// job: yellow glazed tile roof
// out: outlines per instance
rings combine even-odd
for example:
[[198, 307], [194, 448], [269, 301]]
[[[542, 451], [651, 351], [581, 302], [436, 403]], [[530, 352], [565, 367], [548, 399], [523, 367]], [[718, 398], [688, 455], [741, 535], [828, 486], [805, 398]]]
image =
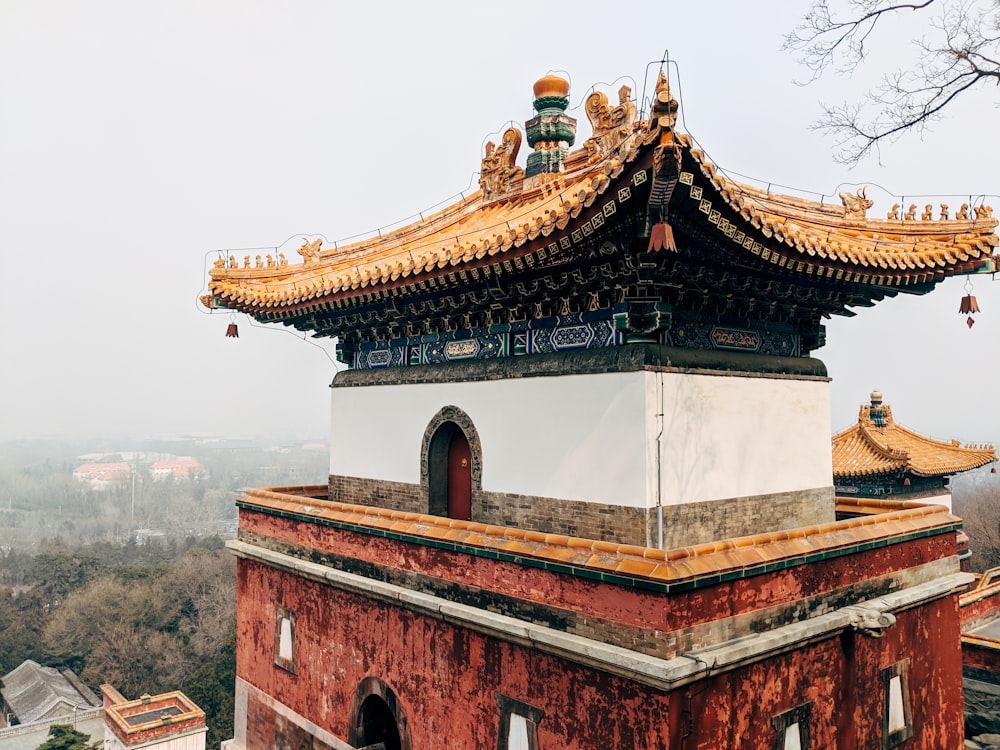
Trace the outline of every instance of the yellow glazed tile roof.
[[832, 437], [834, 477], [863, 477], [903, 472], [922, 477], [942, 477], [980, 467], [996, 460], [996, 449], [990, 445], [963, 446], [956, 439], [949, 442], [940, 441], [918, 434], [895, 423], [889, 405], [876, 406], [863, 405], [860, 409], [858, 423]]
[[579, 538], [393, 510], [322, 500], [328, 490], [325, 486], [248, 489], [240, 501], [241, 505], [333, 522], [388, 531], [418, 539], [446, 540], [459, 545], [508, 552], [512, 554], [666, 583], [726, 573], [760, 564], [818, 554], [890, 537], [953, 526], [961, 522], [944, 507], [910, 502], [844, 500], [862, 509], [872, 506], [877, 512], [842, 521], [718, 541], [676, 549], [665, 550]]
[[764, 190], [734, 181], [720, 173], [700, 150], [693, 149], [691, 153], [731, 207], [756, 228], [791, 249], [800, 260], [811, 263], [827, 262], [857, 267], [877, 276], [911, 272], [922, 276], [956, 267], [979, 258], [990, 257], [998, 242], [991, 208], [962, 204], [953, 214], [947, 206], [926, 204], [918, 216], [915, 205], [911, 205], [909, 214], [897, 204], [885, 219], [867, 216], [867, 208], [857, 202], [867, 200], [862, 192], [840, 194], [844, 205], [814, 201]]
[[[595, 165], [585, 165], [573, 172], [541, 176], [532, 187], [512, 198], [486, 202], [481, 190], [434, 215], [386, 235], [320, 251], [300, 265], [279, 265], [261, 268], [239, 267], [236, 259], [211, 271], [210, 293], [257, 308], [266, 309], [303, 303], [315, 299], [416, 279], [424, 275], [502, 260], [529, 242], [563, 229], [595, 200], [622, 171], [623, 159], [613, 158]], [[638, 137], [622, 156], [626, 162], [636, 157]]]
[[[688, 168], [702, 172], [699, 181], [708, 183], [703, 203], [726, 206], [740, 216], [741, 226], [704, 217], [705, 229], [724, 232], [735, 252], [757, 255], [795, 273], [822, 276], [838, 281], [898, 287], [938, 280], [947, 275], [994, 268], [992, 250], [999, 243], [990, 206], [926, 207], [921, 213], [896, 207], [885, 220], [866, 216], [871, 204], [863, 194], [841, 193], [842, 205], [778, 194], [729, 179], [710, 163], [687, 135], [673, 133], [673, 115], [652, 118], [600, 131], [614, 137], [614, 148], [596, 148], [592, 139], [566, 157], [565, 171], [526, 178], [514, 162], [521, 136], [515, 128], [509, 129], [499, 150], [489, 143], [482, 163], [483, 189], [438, 212], [395, 231], [345, 245], [323, 248], [320, 239], [299, 249], [303, 263], [289, 264], [282, 254], [251, 263], [249, 256], [220, 258], [210, 272], [209, 293], [201, 299], [206, 306], [236, 309], [262, 316], [419, 283], [425, 280], [464, 272], [509, 261], [539, 247], [539, 238], [557, 238], [573, 231], [576, 221], [625, 169], [650, 174], [666, 143]], [[676, 191], [670, 206], [702, 192], [689, 171], [679, 176], [686, 189]], [[663, 77], [656, 91], [661, 113], [677, 106]], [[750, 239], [750, 232], [762, 234], [768, 245]], [[485, 178], [503, 174], [500, 184]]]

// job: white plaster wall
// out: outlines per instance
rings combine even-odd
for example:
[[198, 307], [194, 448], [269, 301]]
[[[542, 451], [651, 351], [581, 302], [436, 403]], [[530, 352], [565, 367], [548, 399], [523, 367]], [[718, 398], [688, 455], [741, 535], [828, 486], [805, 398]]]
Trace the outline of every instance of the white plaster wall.
[[647, 503], [645, 439], [646, 426], [645, 379], [643, 372], [543, 377], [476, 382], [332, 388], [331, 473], [412, 483], [420, 482], [420, 448], [428, 423], [441, 408], [453, 404], [469, 414], [480, 437], [483, 454], [482, 484], [484, 490], [643, 507]]
[[[651, 407], [648, 413], [647, 485], [652, 505], [657, 505], [656, 488], [658, 483], [661, 494], [659, 502], [668, 505], [817, 488], [832, 485], [832, 464], [829, 383], [821, 380], [710, 375], [669, 372], [647, 372], [646, 381], [647, 397]], [[659, 484], [656, 466], [657, 446], [660, 450]]]
[[643, 507], [759, 495], [832, 486], [829, 385], [826, 381], [659, 372], [633, 372], [529, 378], [476, 382], [332, 388], [331, 473], [409, 483], [420, 482], [420, 446], [428, 424], [440, 409], [451, 404], [464, 410], [475, 424], [483, 450], [483, 490]]

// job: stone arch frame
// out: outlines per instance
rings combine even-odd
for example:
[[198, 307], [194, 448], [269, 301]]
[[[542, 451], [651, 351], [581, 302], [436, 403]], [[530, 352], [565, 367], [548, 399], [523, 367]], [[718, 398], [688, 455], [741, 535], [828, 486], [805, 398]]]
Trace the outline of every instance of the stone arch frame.
[[393, 690], [382, 680], [375, 676], [368, 676], [360, 682], [351, 701], [349, 731], [349, 742], [354, 747], [360, 747], [360, 743], [364, 740], [362, 733], [363, 728], [360, 724], [362, 707], [368, 698], [375, 697], [381, 700], [388, 708], [394, 720], [399, 735], [400, 745], [400, 750], [410, 750], [411, 746], [406, 717]]
[[429, 422], [422, 439], [420, 462], [420, 481], [422, 493], [427, 501], [428, 514], [447, 516], [446, 498], [443, 506], [440, 498], [435, 498], [431, 486], [432, 474], [446, 471], [447, 461], [447, 449], [451, 434], [456, 429], [462, 432], [469, 444], [471, 456], [471, 475], [473, 498], [482, 490], [482, 448], [480, 438], [472, 420], [462, 409], [451, 404], [440, 409]]

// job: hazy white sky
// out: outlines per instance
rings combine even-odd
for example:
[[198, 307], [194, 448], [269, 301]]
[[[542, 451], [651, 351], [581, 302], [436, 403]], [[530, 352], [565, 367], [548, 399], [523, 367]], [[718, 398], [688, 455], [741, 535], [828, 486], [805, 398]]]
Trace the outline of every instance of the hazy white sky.
[[[201, 312], [196, 302], [216, 251], [280, 246], [293, 263], [303, 234], [321, 234], [333, 241], [403, 220], [474, 186], [485, 141], [531, 116], [531, 83], [550, 70], [566, 72], [572, 80], [571, 107], [578, 107], [593, 84], [613, 95], [623, 81], [648, 94], [664, 51], [679, 67], [683, 124], [719, 166], [762, 182], [832, 196], [845, 187], [867, 184], [877, 212], [886, 212], [896, 196], [962, 196], [1000, 193], [1000, 150], [995, 147], [998, 113], [989, 89], [959, 104], [923, 140], [912, 135], [883, 150], [882, 166], [870, 161], [852, 171], [832, 162], [833, 141], [809, 128], [822, 101], [841, 102], [878, 79], [878, 65], [904, 64], [913, 55], [898, 27], [876, 39], [877, 60], [850, 79], [831, 77], [804, 88], [793, 82], [804, 73], [779, 45], [804, 8], [803, 2], [720, 2], [546, 3], [263, 1], [0, 0], [0, 439], [18, 436], [139, 436], [189, 432], [322, 438], [329, 430], [327, 386], [334, 375], [331, 340], [316, 346], [283, 328], [254, 328], [240, 315], [240, 339], [224, 338], [229, 315]], [[953, 280], [926, 297], [895, 299], [828, 324], [828, 345], [817, 352], [832, 375], [833, 428], [848, 426], [874, 386], [881, 389], [902, 423], [939, 438], [1000, 441], [1000, 402], [991, 396], [1000, 321], [1000, 288], [982, 275], [972, 279], [982, 310], [972, 331], [957, 312], [964, 280]], [[586, 116], [579, 107], [580, 140], [587, 136]], [[913, 202], [963, 202], [957, 197]]]

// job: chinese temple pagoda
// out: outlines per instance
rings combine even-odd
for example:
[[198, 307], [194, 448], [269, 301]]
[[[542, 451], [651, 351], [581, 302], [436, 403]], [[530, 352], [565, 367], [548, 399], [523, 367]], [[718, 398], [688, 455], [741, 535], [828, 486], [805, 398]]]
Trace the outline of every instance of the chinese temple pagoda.
[[915, 500], [944, 505], [950, 509], [952, 504], [947, 482], [951, 476], [996, 462], [996, 448], [991, 445], [962, 445], [957, 439], [947, 442], [935, 440], [907, 429], [894, 420], [891, 407], [883, 402], [882, 392], [872, 391], [870, 405], [861, 405], [857, 423], [833, 436], [833, 473], [836, 493], [840, 496]]
[[[478, 192], [409, 226], [353, 244], [324, 248], [319, 240], [301, 246], [302, 261], [220, 257], [202, 303], [339, 340], [339, 359], [350, 367], [332, 381], [331, 475], [323, 486], [247, 491], [239, 504], [238, 665], [235, 747], [296, 746], [351, 748], [789, 747], [956, 746], [962, 733], [957, 594], [971, 579], [959, 570], [956, 539], [961, 522], [940, 505], [880, 504], [871, 516], [837, 522], [831, 472], [828, 376], [811, 352], [823, 345], [823, 320], [901, 293], [925, 293], [948, 276], [993, 270], [997, 222], [987, 206], [873, 218], [863, 189], [827, 204], [773, 193], [730, 180], [675, 126], [678, 106], [661, 74], [648, 117], [641, 117], [626, 86], [614, 105], [598, 90], [584, 101], [592, 133], [578, 149], [567, 80], [549, 74], [534, 85], [534, 116], [484, 148]], [[522, 168], [517, 160], [524, 139], [531, 149]]]

